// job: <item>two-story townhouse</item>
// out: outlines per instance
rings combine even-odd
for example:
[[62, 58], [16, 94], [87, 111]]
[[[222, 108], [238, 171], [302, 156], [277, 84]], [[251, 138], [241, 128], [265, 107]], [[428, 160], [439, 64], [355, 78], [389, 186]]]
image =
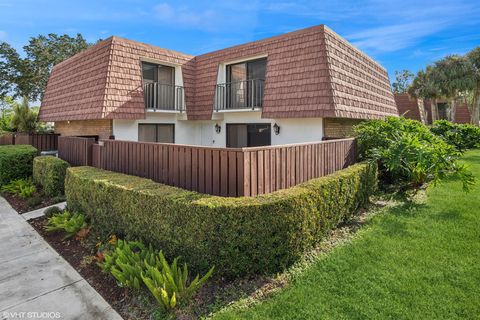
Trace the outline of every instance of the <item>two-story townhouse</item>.
[[350, 134], [352, 126], [363, 119], [378, 119], [398, 114], [386, 69], [324, 25], [313, 27], [197, 56], [189, 55], [117, 37], [111, 37], [53, 67], [40, 110], [40, 120], [55, 122], [55, 130], [62, 135], [93, 136], [98, 138], [200, 145], [219, 147], [240, 147], [284, 144], [317, 141], [327, 138], [338, 138]]

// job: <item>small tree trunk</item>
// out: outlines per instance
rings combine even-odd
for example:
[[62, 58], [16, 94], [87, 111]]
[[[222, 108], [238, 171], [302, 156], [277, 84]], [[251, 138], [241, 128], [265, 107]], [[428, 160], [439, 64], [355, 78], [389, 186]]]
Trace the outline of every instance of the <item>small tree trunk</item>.
[[471, 123], [477, 126], [479, 125], [480, 117], [480, 87], [475, 91], [477, 91], [474, 99], [472, 111], [471, 109]]
[[431, 103], [431, 107], [432, 123], [437, 120], [439, 119], [438, 110], [437, 100], [436, 99], [432, 99], [430, 103]]
[[456, 108], [456, 104], [455, 99], [451, 99], [450, 102], [450, 120], [451, 122], [455, 122]]

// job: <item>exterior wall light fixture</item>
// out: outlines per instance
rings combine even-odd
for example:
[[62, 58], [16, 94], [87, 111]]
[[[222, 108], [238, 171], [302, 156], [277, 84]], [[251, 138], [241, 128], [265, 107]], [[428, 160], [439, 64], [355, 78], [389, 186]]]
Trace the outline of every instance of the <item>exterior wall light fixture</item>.
[[280, 133], [280, 127], [276, 122], [273, 127], [275, 135], [279, 135]]
[[218, 123], [216, 124], [215, 125], [215, 131], [218, 135], [221, 131], [221, 127]]

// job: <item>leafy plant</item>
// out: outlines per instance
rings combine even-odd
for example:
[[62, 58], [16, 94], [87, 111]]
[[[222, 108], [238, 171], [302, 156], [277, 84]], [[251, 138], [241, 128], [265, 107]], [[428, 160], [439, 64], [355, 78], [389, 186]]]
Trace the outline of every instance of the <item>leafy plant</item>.
[[147, 264], [156, 266], [158, 262], [156, 257], [156, 253], [151, 246], [145, 246], [141, 241], [132, 241], [118, 240], [115, 249], [111, 252], [104, 253], [104, 262], [99, 264], [103, 271], [111, 273], [122, 287], [129, 287], [139, 289], [142, 282], [141, 274]]
[[12, 181], [7, 184], [2, 186], [1, 191], [5, 192], [19, 196], [23, 198], [28, 198], [32, 196], [36, 191], [36, 187], [30, 179], [17, 179]]
[[402, 118], [391, 117], [384, 120], [372, 120], [364, 122], [355, 128], [359, 145], [360, 157], [364, 159], [372, 159], [378, 161], [384, 180], [391, 183], [405, 182], [409, 187], [418, 187], [422, 184], [429, 181], [438, 182], [449, 177], [458, 177], [462, 182], [465, 191], [474, 183], [474, 177], [465, 166], [459, 164], [458, 160], [461, 153], [442, 139], [435, 135], [424, 125], [417, 121]]
[[469, 124], [458, 124], [445, 120], [439, 120], [434, 122], [433, 126], [430, 129], [433, 133], [445, 140], [449, 144], [455, 146], [458, 150], [462, 151], [473, 148], [479, 146], [480, 142], [480, 127]]
[[146, 271], [141, 274], [142, 279], [145, 284], [157, 301], [163, 306], [165, 310], [169, 310], [175, 308], [178, 301], [186, 300], [206, 282], [211, 276], [214, 270], [213, 266], [201, 279], [198, 274], [188, 285], [189, 274], [186, 262], [183, 264], [183, 268], [178, 265], [178, 258], [173, 259], [173, 264], [169, 265], [161, 251], [160, 251], [158, 255], [160, 266], [152, 266], [146, 263]]
[[49, 232], [60, 231], [64, 231], [67, 235], [62, 239], [67, 239], [72, 237], [76, 235], [79, 231], [87, 227], [86, 219], [84, 215], [79, 213], [73, 213], [73, 215], [70, 211], [66, 210], [61, 213], [55, 214], [49, 218], [47, 223], [45, 226], [45, 230]]

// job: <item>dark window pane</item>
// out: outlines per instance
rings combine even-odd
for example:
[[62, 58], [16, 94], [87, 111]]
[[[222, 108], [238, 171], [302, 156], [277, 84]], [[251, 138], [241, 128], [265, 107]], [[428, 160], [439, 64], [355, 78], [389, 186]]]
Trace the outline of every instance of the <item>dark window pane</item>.
[[248, 125], [248, 146], [250, 147], [263, 146], [271, 145], [271, 125], [269, 124], [250, 124], [252, 125]]
[[139, 124], [139, 127], [138, 140], [144, 142], [156, 142], [156, 125], [154, 124]]
[[247, 129], [247, 125], [245, 124], [227, 124], [227, 147], [234, 148], [248, 147]]
[[138, 135], [138, 141], [147, 142], [172, 143], [174, 143], [174, 124], [139, 124], [138, 129], [139, 130]]
[[247, 73], [248, 79], [260, 79], [264, 80], [265, 79], [266, 69], [266, 59], [259, 59], [261, 60], [257, 60], [249, 62], [248, 61], [247, 68]]
[[227, 147], [235, 148], [246, 147], [266, 146], [271, 145], [271, 124], [227, 124]]
[[158, 81], [158, 70], [156, 65], [147, 63], [142, 63], [142, 68], [143, 78], [145, 82], [149, 83]]
[[162, 84], [165, 84], [174, 85], [174, 68], [169, 66], [158, 65], [158, 82]]
[[162, 143], [174, 143], [174, 125], [166, 124], [160, 124], [158, 125], [157, 126], [157, 142]]

